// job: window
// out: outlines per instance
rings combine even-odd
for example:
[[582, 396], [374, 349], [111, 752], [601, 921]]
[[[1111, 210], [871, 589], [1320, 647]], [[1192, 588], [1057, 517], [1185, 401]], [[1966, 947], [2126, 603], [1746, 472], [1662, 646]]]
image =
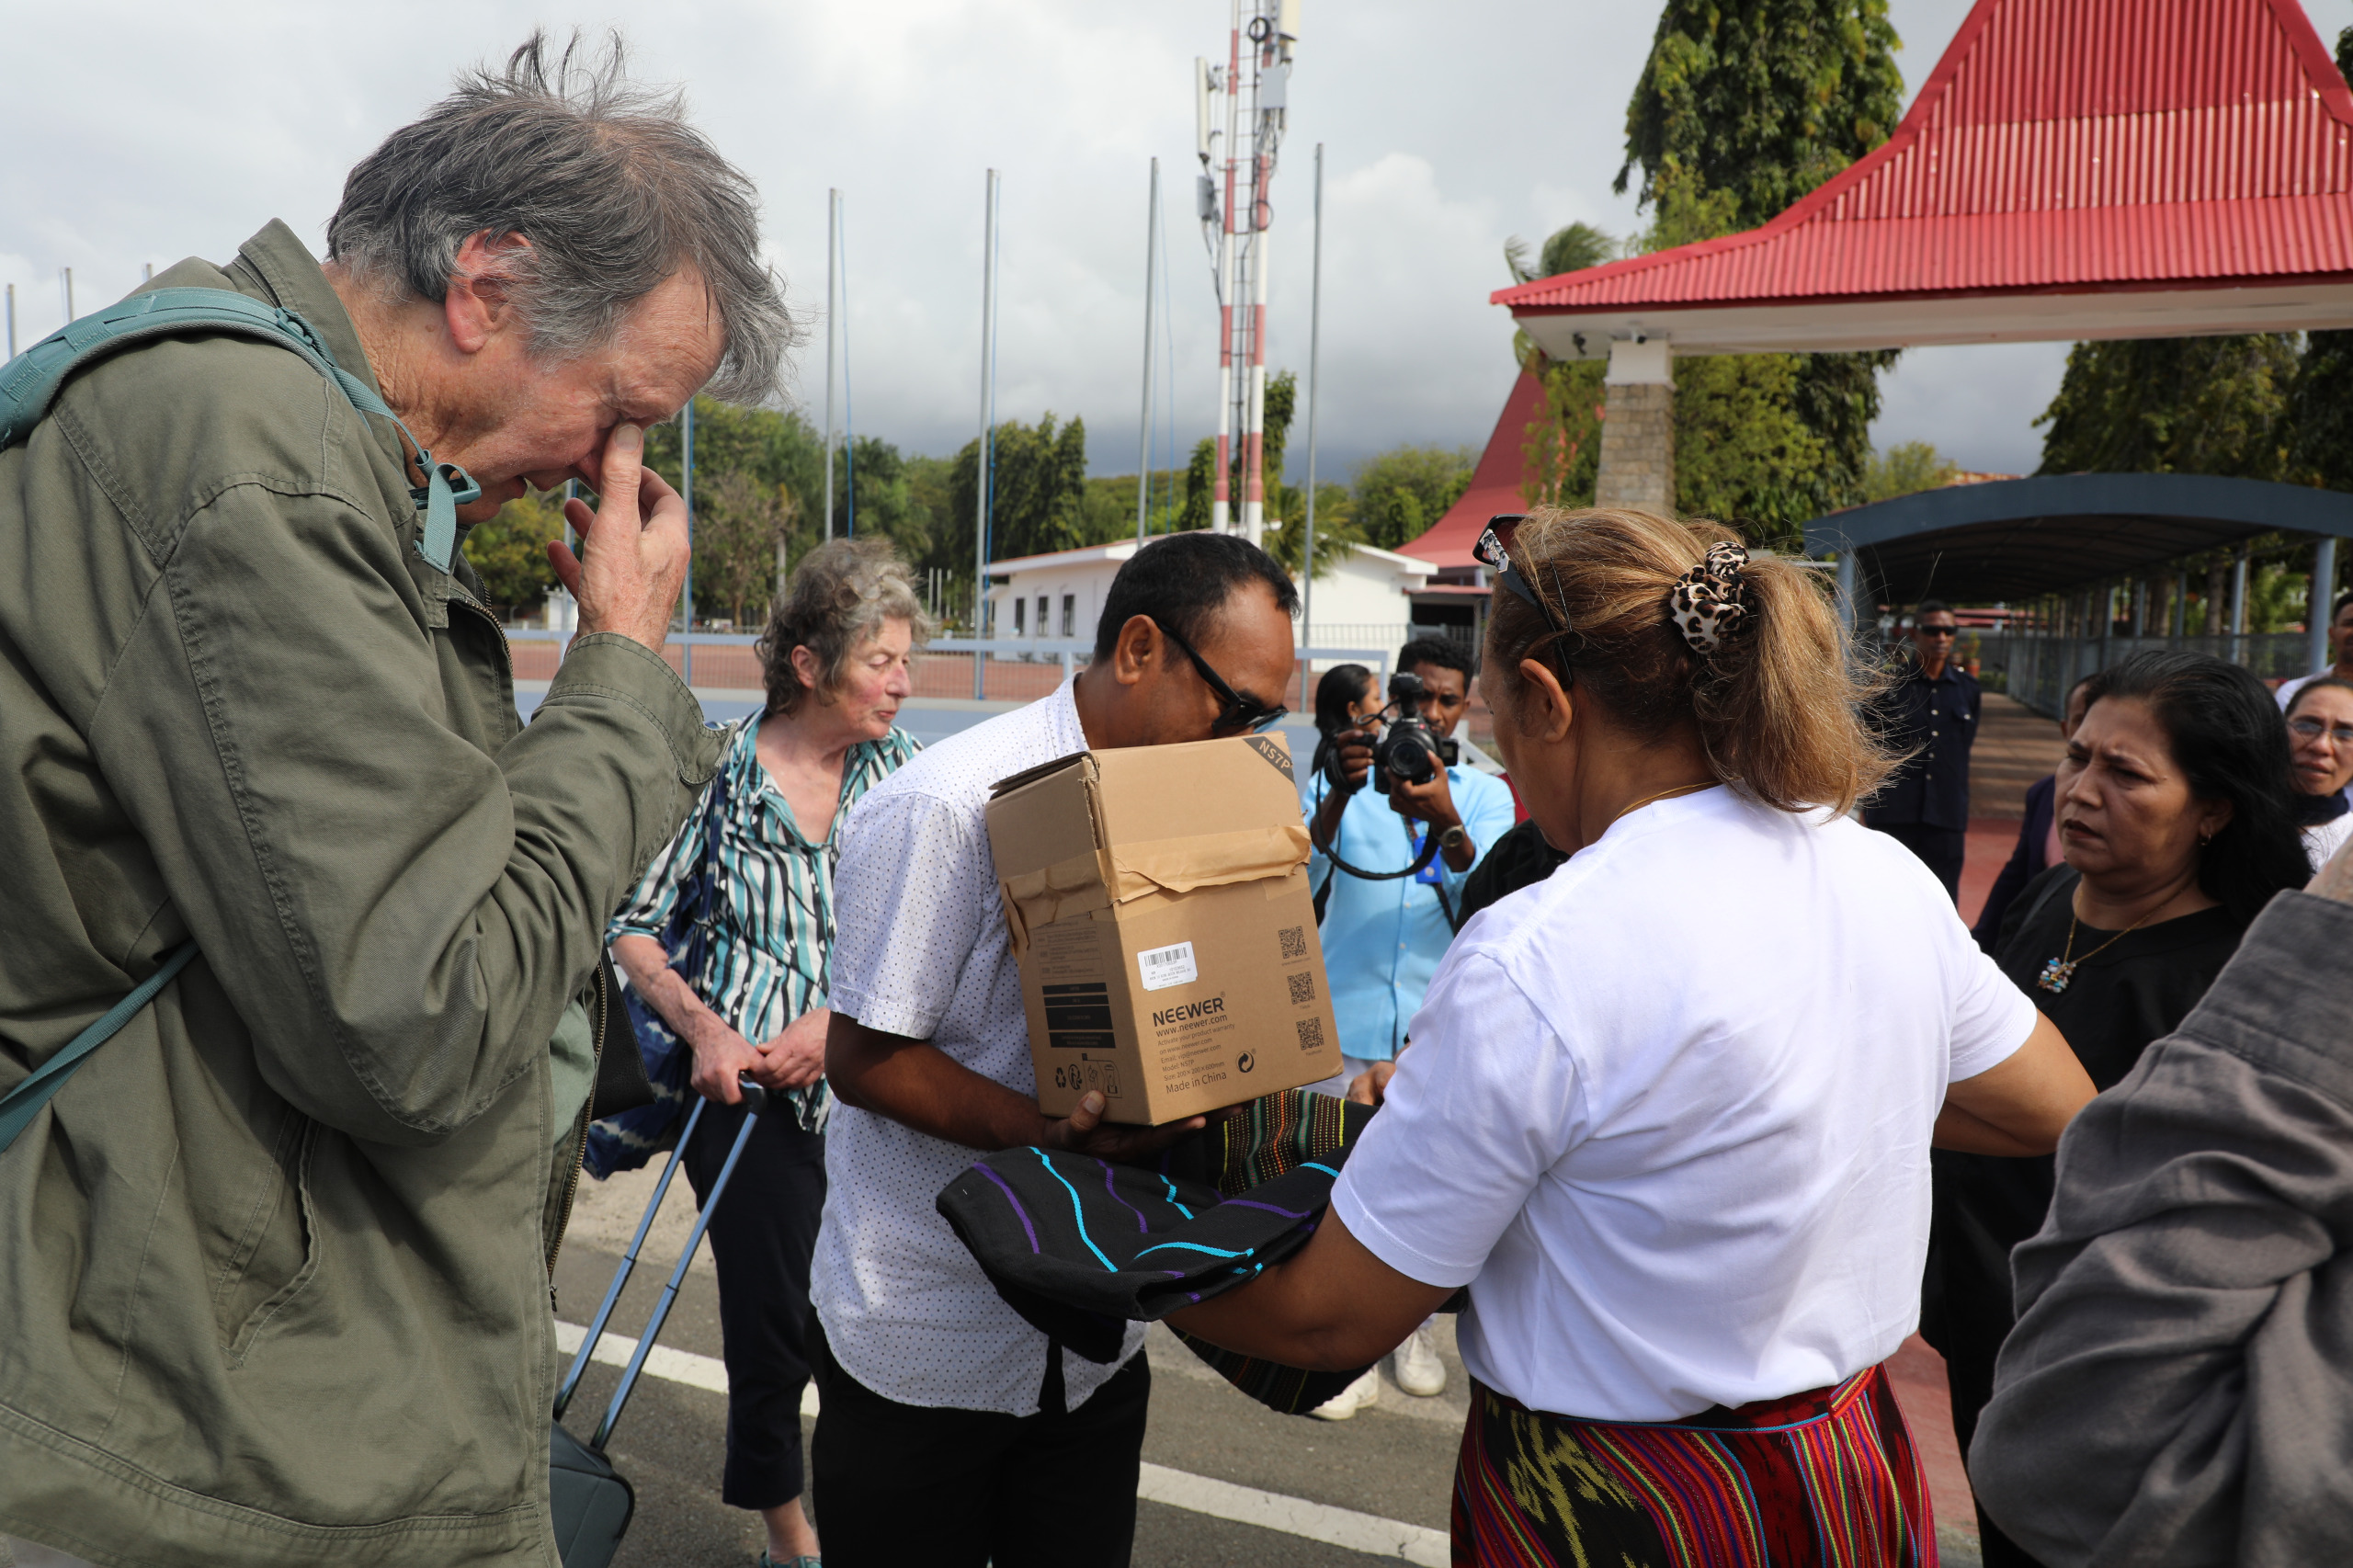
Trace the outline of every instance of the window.
[[1041, 594], [1037, 600], [1036, 621], [1036, 636], [1042, 638], [1050, 635], [1049, 619], [1050, 613], [1050, 597]]
[[1026, 599], [1016, 598], [1013, 603], [1014, 618], [1013, 634], [1017, 637], [1025, 635], [1024, 623], [1026, 606]]
[[1066, 594], [1062, 597], [1061, 630], [1060, 635], [1066, 640], [1075, 635], [1074, 626], [1075, 615], [1075, 595]]

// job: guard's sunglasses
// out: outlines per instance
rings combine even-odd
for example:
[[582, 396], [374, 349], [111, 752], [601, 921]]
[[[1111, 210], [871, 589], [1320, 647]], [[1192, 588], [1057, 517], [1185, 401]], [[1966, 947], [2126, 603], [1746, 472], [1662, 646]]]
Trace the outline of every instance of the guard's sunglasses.
[[1920, 625], [1914, 628], [1916, 634], [1931, 638], [1942, 639], [1957, 637], [1958, 626]]
[[1164, 624], [1158, 629], [1186, 654], [1206, 684], [1225, 706], [1212, 726], [1212, 734], [1221, 737], [1264, 731], [1278, 723], [1289, 711], [1284, 706], [1266, 704], [1257, 699], [1238, 694], [1180, 634]]
[[1556, 613], [1529, 584], [1512, 562], [1510, 547], [1518, 528], [1526, 519], [1526, 515], [1493, 515], [1473, 547], [1473, 556], [1495, 575], [1501, 585], [1538, 608], [1550, 631], [1554, 634], [1559, 664], [1565, 675], [1568, 667], [1565, 649], [1561, 649], [1557, 639], [1564, 639], [1571, 629], [1563, 615]]

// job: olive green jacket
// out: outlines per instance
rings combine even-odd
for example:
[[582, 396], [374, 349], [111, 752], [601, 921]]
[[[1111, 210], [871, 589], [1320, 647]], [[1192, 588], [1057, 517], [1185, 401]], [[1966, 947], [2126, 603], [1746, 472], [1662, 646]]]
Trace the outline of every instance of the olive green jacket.
[[[692, 697], [656, 654], [612, 634], [578, 639], [527, 730], [517, 723], [506, 642], [469, 569], [447, 575], [422, 560], [400, 442], [294, 353], [243, 338], [207, 335], [141, 344], [74, 377], [28, 440], [0, 455], [0, 1092], [17, 1083], [192, 936], [203, 955], [84, 1066], [0, 1161], [0, 1529], [109, 1564], [552, 1564], [547, 1434], [554, 1366], [548, 1267], [572, 1143], [553, 1123], [549, 1040], [566, 1005], [590, 986], [605, 922], [676, 828], [719, 755]], [[307, 248], [274, 222], [224, 268], [186, 261], [153, 285], [228, 287], [299, 311], [349, 371], [369, 374], [356, 330]]]

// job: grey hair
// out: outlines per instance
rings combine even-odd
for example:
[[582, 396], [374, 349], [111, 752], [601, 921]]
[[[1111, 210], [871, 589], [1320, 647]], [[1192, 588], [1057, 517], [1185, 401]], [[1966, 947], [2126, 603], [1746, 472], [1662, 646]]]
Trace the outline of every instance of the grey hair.
[[915, 646], [921, 647], [937, 631], [914, 588], [910, 568], [896, 556], [887, 540], [870, 539], [829, 540], [804, 556], [775, 606], [756, 650], [762, 665], [769, 713], [793, 714], [811, 691], [792, 666], [791, 654], [796, 647], [808, 647], [820, 667], [817, 699], [827, 701], [840, 689], [851, 659], [893, 619], [908, 621]]
[[462, 244], [475, 233], [520, 234], [531, 243], [506, 264], [506, 278], [538, 355], [561, 361], [608, 343], [633, 305], [684, 265], [699, 273], [724, 335], [724, 353], [707, 391], [726, 402], [758, 403], [776, 393], [784, 357], [799, 336], [777, 276], [762, 262], [754, 184], [685, 120], [682, 96], [633, 84], [625, 75], [625, 45], [617, 31], [593, 54], [576, 30], [553, 60], [545, 33], [535, 31], [498, 72], [483, 67], [460, 75], [456, 91], [416, 122], [396, 131], [352, 170], [327, 233], [329, 256], [363, 278], [431, 301], [444, 299]]

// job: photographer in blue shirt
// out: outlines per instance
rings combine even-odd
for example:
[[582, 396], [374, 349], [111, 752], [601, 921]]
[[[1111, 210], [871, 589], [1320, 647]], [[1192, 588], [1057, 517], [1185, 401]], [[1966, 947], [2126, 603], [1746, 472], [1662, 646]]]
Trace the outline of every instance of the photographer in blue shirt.
[[[1516, 813], [1510, 791], [1501, 780], [1459, 764], [1454, 733], [1467, 711], [1476, 660], [1469, 648], [1440, 639], [1419, 639], [1401, 649], [1381, 733], [1363, 728], [1328, 733], [1318, 748], [1318, 765], [1302, 795], [1314, 847], [1309, 876], [1319, 895], [1322, 940], [1347, 1081], [1396, 1054], [1454, 931], [1465, 878], [1486, 849], [1512, 826]], [[1441, 1392], [1445, 1375], [1424, 1328], [1396, 1352], [1399, 1387], [1417, 1395]], [[1377, 1370], [1314, 1413], [1329, 1420], [1349, 1416], [1378, 1395]]]

